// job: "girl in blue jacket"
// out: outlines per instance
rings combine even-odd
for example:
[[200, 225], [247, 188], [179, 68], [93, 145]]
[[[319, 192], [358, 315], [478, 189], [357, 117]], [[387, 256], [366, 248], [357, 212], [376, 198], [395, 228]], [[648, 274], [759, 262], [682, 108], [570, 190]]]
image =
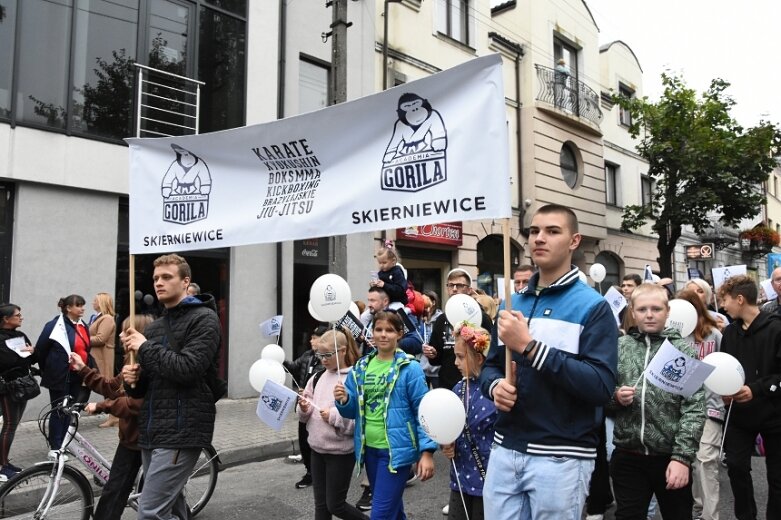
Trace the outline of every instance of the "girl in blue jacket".
[[376, 350], [358, 360], [343, 384], [337, 383], [334, 389], [337, 410], [344, 418], [355, 419], [354, 439], [356, 460], [359, 467], [365, 464], [373, 495], [371, 519], [394, 520], [405, 520], [402, 498], [411, 465], [417, 462], [417, 475], [423, 482], [434, 475], [433, 453], [438, 445], [426, 435], [417, 419], [419, 405], [427, 390], [424, 374], [419, 364], [396, 346], [404, 331], [401, 318], [394, 312], [377, 312], [374, 319], [373, 338]]

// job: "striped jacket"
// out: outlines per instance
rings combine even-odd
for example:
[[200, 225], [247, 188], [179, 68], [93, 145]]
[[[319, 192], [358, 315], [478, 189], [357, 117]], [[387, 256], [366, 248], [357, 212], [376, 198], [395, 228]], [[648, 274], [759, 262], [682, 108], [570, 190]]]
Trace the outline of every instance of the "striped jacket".
[[[614, 316], [608, 304], [597, 292], [580, 281], [575, 265], [571, 270], [551, 285], [537, 292], [538, 274], [533, 275], [528, 286], [519, 294], [513, 295], [512, 308], [523, 313], [529, 324], [531, 336], [540, 343], [532, 361], [515, 351], [517, 400], [511, 412], [499, 412], [494, 442], [509, 449], [535, 455], [595, 458], [598, 439], [598, 429], [603, 413], [615, 387], [617, 364], [617, 348], [618, 332]], [[498, 345], [495, 329], [490, 350], [481, 377], [481, 388], [485, 395], [492, 397], [493, 388], [505, 374], [505, 347]]]

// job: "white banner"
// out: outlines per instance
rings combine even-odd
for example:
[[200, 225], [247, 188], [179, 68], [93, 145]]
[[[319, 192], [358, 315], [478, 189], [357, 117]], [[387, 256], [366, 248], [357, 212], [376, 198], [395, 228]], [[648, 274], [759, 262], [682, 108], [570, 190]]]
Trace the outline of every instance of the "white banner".
[[616, 320], [617, 323], [620, 327], [620, 322], [619, 315], [622, 309], [627, 306], [626, 300], [620, 291], [619, 291], [614, 287], [611, 286], [605, 294], [604, 298], [609, 304]]
[[259, 324], [262, 334], [269, 337], [275, 336], [279, 336], [280, 334], [284, 318], [284, 315], [277, 315]]
[[772, 279], [767, 279], [760, 282], [761, 287], [764, 291], [766, 300], [773, 300], [778, 296], [772, 284]]
[[714, 285], [714, 289], [718, 290], [725, 280], [733, 276], [746, 274], [746, 265], [735, 265], [716, 268], [712, 268], [712, 274]]
[[268, 123], [207, 134], [157, 139], [128, 139], [130, 155], [130, 253], [137, 254], [204, 249], [318, 237], [445, 222], [511, 217], [511, 209], [505, 100], [500, 56], [496, 54], [475, 59], [453, 68], [383, 92], [306, 114]]
[[287, 416], [295, 407], [298, 397], [297, 393], [292, 390], [269, 379], [264, 384], [258, 403], [256, 410], [256, 415], [267, 425], [276, 430], [280, 430]]
[[690, 357], [675, 348], [669, 341], [665, 340], [647, 367], [645, 373], [646, 379], [659, 388], [667, 392], [684, 396], [688, 398], [696, 392], [714, 369], [713, 366]]

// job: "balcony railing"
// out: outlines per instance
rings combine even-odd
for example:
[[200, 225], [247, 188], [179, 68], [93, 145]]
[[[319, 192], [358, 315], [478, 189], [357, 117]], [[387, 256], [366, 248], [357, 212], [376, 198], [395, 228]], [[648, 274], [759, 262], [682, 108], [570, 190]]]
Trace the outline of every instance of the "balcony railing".
[[200, 89], [205, 83], [167, 71], [154, 68], [135, 63], [137, 70], [136, 97], [137, 101], [136, 122], [136, 137], [164, 137], [199, 134]]
[[571, 75], [561, 72], [557, 72], [551, 68], [535, 64], [539, 85], [539, 89], [536, 100], [549, 104], [563, 111], [585, 119], [598, 126], [603, 118], [603, 114], [600, 108], [600, 97], [595, 91]]

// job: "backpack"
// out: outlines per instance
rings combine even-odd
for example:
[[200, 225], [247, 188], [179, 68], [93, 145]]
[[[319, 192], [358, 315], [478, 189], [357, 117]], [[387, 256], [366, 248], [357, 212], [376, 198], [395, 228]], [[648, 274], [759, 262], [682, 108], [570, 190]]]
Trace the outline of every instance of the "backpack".
[[412, 282], [408, 280], [406, 292], [408, 301], [406, 307], [418, 318], [422, 316], [424, 312], [424, 302], [422, 293], [416, 290]]

